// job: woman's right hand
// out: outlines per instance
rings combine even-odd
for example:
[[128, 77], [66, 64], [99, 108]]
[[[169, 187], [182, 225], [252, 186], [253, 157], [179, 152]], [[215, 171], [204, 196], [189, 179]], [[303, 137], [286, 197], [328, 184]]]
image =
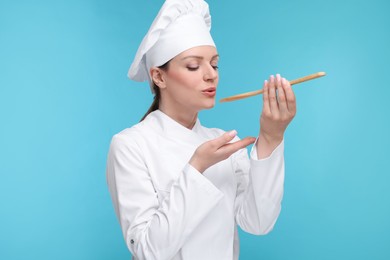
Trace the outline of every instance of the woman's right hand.
[[219, 137], [204, 143], [197, 148], [190, 160], [189, 164], [201, 173], [211, 166], [221, 161], [226, 159], [234, 153], [239, 150], [255, 142], [256, 138], [252, 137], [248, 137], [238, 141], [232, 143], [228, 143], [236, 136], [237, 132], [234, 130], [225, 133]]

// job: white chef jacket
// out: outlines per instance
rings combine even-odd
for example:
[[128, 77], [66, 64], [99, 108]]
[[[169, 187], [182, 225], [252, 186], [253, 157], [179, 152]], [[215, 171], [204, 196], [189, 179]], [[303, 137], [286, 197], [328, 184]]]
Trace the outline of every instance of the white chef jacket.
[[224, 132], [219, 129], [202, 127], [198, 119], [192, 130], [184, 127], [159, 110], [148, 115], [142, 122], [115, 135], [112, 140], [108, 156], [107, 169], [107, 181], [117, 216], [119, 220], [127, 246], [135, 259], [145, 259], [222, 260], [238, 259], [239, 247], [237, 224], [245, 231], [254, 234], [266, 234], [272, 229], [280, 212], [283, 193], [284, 172], [283, 141], [268, 158], [257, 160], [256, 145], [253, 146], [250, 160], [246, 149], [240, 150], [227, 159], [212, 166], [201, 174], [188, 163], [196, 148], [204, 142], [221, 136]]

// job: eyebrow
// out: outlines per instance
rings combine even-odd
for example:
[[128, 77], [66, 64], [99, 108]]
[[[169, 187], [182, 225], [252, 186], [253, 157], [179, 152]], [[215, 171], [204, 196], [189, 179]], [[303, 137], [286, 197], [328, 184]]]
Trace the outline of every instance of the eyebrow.
[[[190, 58], [194, 58], [202, 60], [205, 58], [203, 56], [191, 55], [189, 56], [187, 56], [181, 59], [184, 60]], [[219, 54], [217, 54], [215, 55], [210, 59], [212, 60], [219, 57]]]

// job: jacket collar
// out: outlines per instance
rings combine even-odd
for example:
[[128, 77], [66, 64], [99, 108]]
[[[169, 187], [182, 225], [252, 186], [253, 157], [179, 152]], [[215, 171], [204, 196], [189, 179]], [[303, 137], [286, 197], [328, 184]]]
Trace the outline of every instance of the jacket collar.
[[195, 124], [193, 128], [189, 129], [179, 123], [161, 111], [157, 110], [151, 113], [145, 118], [145, 122], [146, 122], [152, 126], [153, 130], [163, 135], [168, 138], [172, 138], [178, 141], [182, 141], [191, 144], [198, 145], [206, 140], [205, 137], [201, 136], [201, 129], [202, 127], [198, 118], [197, 119]]

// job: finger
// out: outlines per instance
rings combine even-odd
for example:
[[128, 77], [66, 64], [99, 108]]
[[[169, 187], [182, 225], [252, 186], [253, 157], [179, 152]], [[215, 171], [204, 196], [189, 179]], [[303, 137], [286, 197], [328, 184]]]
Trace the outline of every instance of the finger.
[[284, 80], [286, 81], [284, 85], [283, 83], [283, 87], [285, 92], [287, 102], [287, 106], [289, 111], [290, 112], [294, 114], [295, 114], [296, 110], [296, 102], [295, 95], [289, 82], [290, 81]]
[[209, 143], [214, 150], [218, 150], [218, 149], [232, 140], [237, 135], [237, 131], [235, 130], [231, 130], [233, 131], [226, 132], [222, 135], [221, 136], [214, 139], [210, 141], [209, 142]]
[[227, 156], [229, 156], [237, 151], [246, 147], [251, 144], [253, 144], [256, 140], [256, 138], [252, 137], [247, 137], [245, 138], [240, 140], [232, 143], [227, 144], [223, 146], [219, 149], [219, 152], [224, 154]]
[[278, 86], [278, 99], [280, 111], [281, 113], [285, 113], [288, 112], [288, 108], [286, 99], [285, 88], [285, 84], [287, 84], [287, 82], [285, 78], [281, 78], [281, 83], [279, 88]]
[[277, 103], [279, 107], [279, 92], [282, 87], [281, 77], [280, 74], [276, 74], [275, 81], [276, 97]]
[[267, 80], [264, 81], [263, 90], [263, 112], [267, 114], [267, 115], [270, 114], [270, 107], [268, 91], [269, 91], [269, 84]]
[[273, 75], [271, 75], [270, 78], [269, 91], [268, 93], [270, 105], [270, 109], [272, 114], [278, 114], [279, 110], [276, 97], [276, 88], [275, 83], [276, 85], [275, 79]]

